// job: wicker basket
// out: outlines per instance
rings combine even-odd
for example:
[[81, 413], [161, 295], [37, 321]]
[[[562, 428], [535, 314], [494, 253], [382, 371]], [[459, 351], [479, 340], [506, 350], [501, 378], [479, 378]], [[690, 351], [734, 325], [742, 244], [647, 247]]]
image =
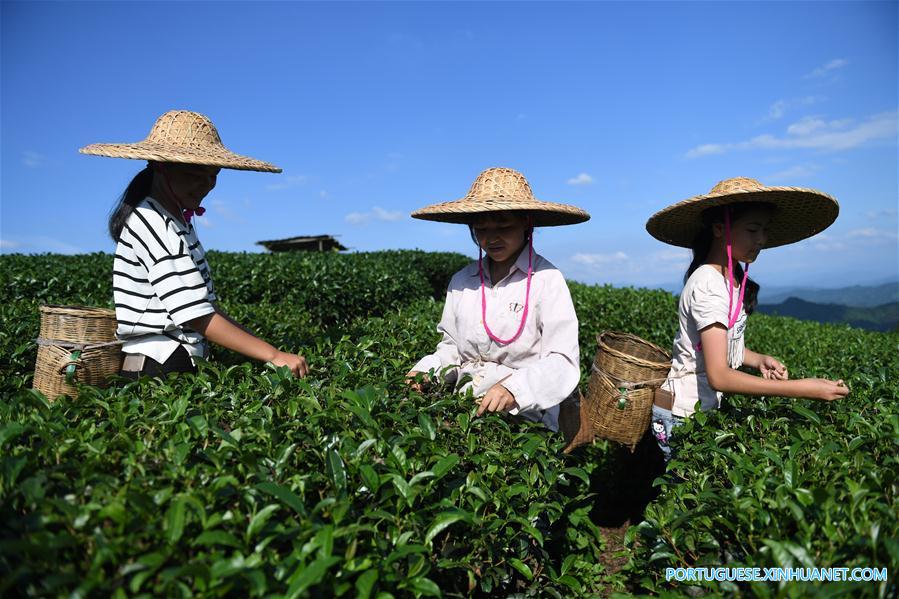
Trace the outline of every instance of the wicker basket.
[[98, 386], [105, 386], [109, 377], [119, 373], [122, 363], [121, 343], [115, 337], [117, 323], [114, 310], [80, 306], [60, 306], [46, 305], [40, 307], [41, 321], [33, 388], [41, 392], [51, 400], [61, 395], [76, 396], [75, 382]]
[[594, 362], [588, 390], [583, 402], [584, 406], [583, 413], [589, 421], [596, 436], [625, 444], [633, 452], [649, 425], [654, 392], [664, 381], [670, 368], [670, 354], [659, 347], [636, 336], [626, 333], [606, 331], [597, 337], [598, 349]]

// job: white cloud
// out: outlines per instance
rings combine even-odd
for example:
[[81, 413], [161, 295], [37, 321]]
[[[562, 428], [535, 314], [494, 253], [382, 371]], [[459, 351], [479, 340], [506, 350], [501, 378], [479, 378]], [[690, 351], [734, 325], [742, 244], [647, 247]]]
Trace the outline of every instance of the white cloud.
[[373, 210], [374, 217], [378, 220], [385, 221], [397, 221], [401, 220], [405, 217], [405, 213], [398, 211], [390, 211], [383, 209], [379, 207], [374, 207]]
[[812, 238], [812, 246], [815, 250], [824, 251], [845, 251], [848, 246], [844, 241], [841, 241], [828, 234], [821, 233]]
[[848, 65], [849, 61], [846, 59], [838, 58], [840, 59], [834, 59], [823, 65], [816, 68], [811, 72], [804, 76], [805, 79], [811, 79], [822, 78]]
[[320, 198], [326, 198], [327, 196], [328, 195], [326, 190], [322, 189], [319, 193]]
[[695, 158], [707, 155], [720, 154], [728, 150], [728, 145], [718, 144], [703, 144], [688, 151], [686, 155], [689, 158]]
[[19, 247], [22, 245], [18, 242], [13, 240], [5, 239], [0, 239], [0, 249], [14, 249]]
[[395, 222], [403, 219], [407, 215], [400, 211], [389, 211], [375, 205], [370, 212], [354, 212], [350, 213], [345, 216], [345, 222], [355, 225], [359, 225], [366, 224], [372, 221]]
[[827, 127], [827, 123], [819, 118], [808, 116], [810, 117], [805, 117], [799, 121], [787, 127], [787, 133], [791, 135], [808, 135], [823, 128]]
[[768, 117], [773, 120], [775, 120], [783, 117], [786, 112], [787, 106], [787, 102], [784, 100], [778, 100], [769, 108], [769, 112]]
[[886, 209], [884, 210], [870, 211], [865, 214], [870, 220], [874, 220], [879, 221], [883, 219], [896, 219], [897, 215], [897, 209]]
[[586, 173], [580, 173], [575, 177], [568, 179], [567, 182], [570, 185], [587, 185], [593, 183], [593, 177]]
[[691, 261], [691, 251], [686, 249], [669, 248], [657, 251], [652, 255], [653, 261], [668, 263], [683, 263], [685, 267]]
[[298, 187], [304, 184], [308, 181], [309, 177], [305, 175], [294, 175], [282, 178], [279, 182], [267, 185], [266, 189], [270, 191], [275, 191]]
[[357, 212], [353, 212], [345, 215], [345, 222], [356, 225], [361, 224], [367, 223], [370, 219], [370, 214]]
[[845, 251], [854, 249], [863, 250], [873, 245], [888, 244], [894, 247], [899, 240], [899, 236], [895, 230], [880, 229], [872, 227], [855, 229], [836, 235], [821, 233], [810, 240], [813, 249], [824, 251]]
[[820, 168], [816, 165], [811, 164], [807, 165], [798, 165], [776, 172], [765, 177], [766, 181], [774, 182], [793, 181], [800, 179], [806, 179], [815, 175]]
[[808, 96], [799, 98], [779, 99], [770, 106], [766, 117], [762, 119], [762, 122], [773, 121], [784, 117], [790, 111], [796, 107], [809, 105], [817, 103], [825, 99], [823, 96]]
[[896, 232], [872, 227], [852, 230], [846, 233], [846, 237], [849, 239], [857, 239], [872, 242], [888, 241], [895, 242], [899, 237]]
[[37, 168], [43, 166], [45, 163], [45, 157], [37, 152], [31, 151], [23, 151], [22, 164], [29, 168]]
[[606, 281], [628, 282], [628, 284], [655, 285], [660, 281], [678, 281], [692, 259], [690, 250], [669, 247], [653, 251], [645, 251], [637, 250], [637, 254], [628, 253], [623, 250], [616, 250], [600, 253], [576, 253], [569, 258], [570, 263], [566, 268], [566, 274], [577, 280], [596, 280], [597, 275]]
[[764, 134], [742, 142], [719, 144], [704, 144], [689, 150], [686, 155], [689, 159], [711, 154], [718, 154], [734, 150], [753, 150], [811, 149], [826, 151], [837, 151], [853, 149], [874, 141], [887, 139], [895, 141], [897, 134], [897, 112], [893, 111], [874, 115], [862, 122], [856, 123], [848, 119], [826, 121], [816, 117], [807, 117], [789, 126], [783, 136]]
[[621, 251], [608, 254], [594, 254], [578, 253], [572, 256], [571, 260], [576, 263], [588, 266], [594, 266], [621, 263], [628, 260], [627, 254]]

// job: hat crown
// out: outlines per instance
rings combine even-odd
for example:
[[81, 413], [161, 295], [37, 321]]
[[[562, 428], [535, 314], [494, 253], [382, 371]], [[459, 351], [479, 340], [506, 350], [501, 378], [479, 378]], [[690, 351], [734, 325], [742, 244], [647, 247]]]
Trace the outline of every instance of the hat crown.
[[211, 120], [205, 115], [194, 112], [182, 110], [174, 110], [165, 113], [157, 119], [145, 141], [151, 143], [190, 148], [222, 148], [223, 145], [217, 130]]
[[736, 177], [721, 181], [712, 188], [709, 195], [721, 195], [730, 194], [739, 191], [756, 191], [766, 189], [760, 182], [754, 179], [746, 177]]
[[509, 168], [493, 167], [485, 170], [476, 178], [465, 198], [487, 200], [493, 199], [500, 200], [534, 200], [534, 195], [526, 178], [519, 172]]

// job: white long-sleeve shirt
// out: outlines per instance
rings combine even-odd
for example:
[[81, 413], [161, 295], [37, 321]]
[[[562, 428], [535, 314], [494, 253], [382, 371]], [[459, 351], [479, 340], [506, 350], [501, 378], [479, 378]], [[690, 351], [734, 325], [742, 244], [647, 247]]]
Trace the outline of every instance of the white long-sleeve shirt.
[[[412, 370], [427, 372], [433, 369], [437, 373], [449, 366], [454, 366], [447, 373], [448, 380], [461, 381], [465, 375], [471, 375], [472, 380], [459, 387], [458, 391], [472, 390], [476, 397], [483, 396], [495, 383], [501, 383], [514, 397], [518, 407], [510, 412], [544, 424], [552, 430], [558, 430], [558, 405], [576, 389], [580, 378], [579, 363], [578, 323], [568, 287], [561, 273], [546, 259], [534, 253], [529, 312], [523, 332], [513, 343], [502, 345], [489, 338], [481, 320], [481, 298], [478, 265], [476, 261], [456, 273], [450, 282], [441, 320], [437, 328], [443, 336], [435, 352], [421, 359]], [[487, 322], [493, 334], [501, 339], [508, 339], [515, 334], [522, 319], [527, 281], [528, 253], [525, 249], [521, 253], [505, 278], [492, 285], [489, 274], [489, 258], [483, 261], [487, 307]]]

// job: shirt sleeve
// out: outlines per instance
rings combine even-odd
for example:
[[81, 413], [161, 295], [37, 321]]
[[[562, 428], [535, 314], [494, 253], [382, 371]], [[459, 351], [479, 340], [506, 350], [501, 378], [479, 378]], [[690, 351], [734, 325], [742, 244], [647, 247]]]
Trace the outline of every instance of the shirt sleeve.
[[449, 365], [458, 366], [461, 360], [457, 342], [458, 335], [456, 325], [454, 299], [453, 285], [448, 289], [441, 319], [437, 327], [438, 332], [442, 334], [442, 338], [437, 347], [435, 352], [419, 360], [412, 370], [422, 372], [428, 372], [433, 369], [438, 372]]
[[190, 320], [215, 312], [207, 290], [206, 283], [190, 255], [173, 254], [160, 260], [149, 269], [150, 282], [155, 292], [177, 326], [182, 326]]
[[170, 228], [163, 218], [153, 211], [137, 208], [129, 219], [126, 227], [136, 254], [148, 266], [148, 279], [153, 290], [176, 325], [183, 326], [187, 321], [215, 312], [205, 280], [180, 236]]
[[712, 324], [719, 323], [727, 327], [728, 323], [728, 304], [727, 289], [723, 282], [706, 279], [695, 286], [691, 293], [688, 313], [695, 323], [697, 331], [701, 331]]
[[515, 414], [521, 411], [544, 410], [559, 404], [575, 390], [580, 379], [578, 329], [578, 321], [568, 287], [561, 273], [555, 269], [549, 274], [546, 286], [542, 291], [540, 301], [537, 306], [538, 330], [541, 335], [540, 358], [535, 364], [517, 370], [501, 383], [515, 398], [518, 408], [509, 412]]

